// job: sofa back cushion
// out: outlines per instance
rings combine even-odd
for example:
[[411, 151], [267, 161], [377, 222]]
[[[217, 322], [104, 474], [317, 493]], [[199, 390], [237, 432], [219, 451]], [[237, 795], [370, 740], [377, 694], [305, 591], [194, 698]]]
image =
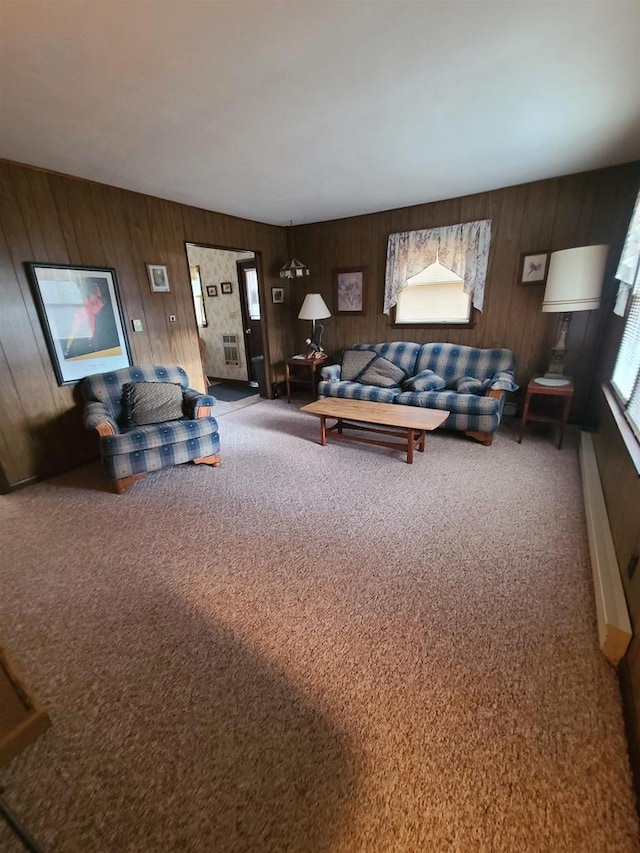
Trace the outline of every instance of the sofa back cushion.
[[162, 366], [157, 366], [123, 368], [115, 371], [96, 374], [86, 377], [81, 384], [81, 388], [84, 399], [88, 402], [93, 400], [101, 402], [110, 408], [117, 423], [121, 426], [126, 426], [123, 420], [122, 401], [122, 386], [128, 383], [151, 382], [163, 382], [176, 383], [187, 389], [189, 385], [188, 375], [184, 369], [176, 365]]
[[416, 343], [399, 341], [401, 342], [388, 342], [380, 344], [355, 344], [351, 349], [358, 350], [369, 350], [399, 367], [406, 375], [410, 375], [416, 372], [416, 361], [421, 350], [422, 346]]
[[448, 387], [455, 387], [457, 380], [466, 376], [471, 376], [482, 381], [490, 378], [499, 371], [515, 369], [515, 359], [513, 353], [507, 349], [483, 349], [447, 343], [430, 343], [422, 346], [416, 362], [416, 373], [429, 369], [432, 370], [446, 381]]

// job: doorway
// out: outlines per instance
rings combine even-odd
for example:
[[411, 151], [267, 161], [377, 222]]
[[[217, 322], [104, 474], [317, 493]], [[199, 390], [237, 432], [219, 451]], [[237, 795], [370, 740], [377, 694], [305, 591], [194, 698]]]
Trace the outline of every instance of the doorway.
[[267, 396], [265, 377], [265, 339], [260, 280], [260, 259], [255, 252], [221, 248], [204, 244], [186, 243], [186, 250], [189, 267], [194, 311], [194, 322], [197, 328], [205, 382], [209, 392], [226, 405], [261, 395]]

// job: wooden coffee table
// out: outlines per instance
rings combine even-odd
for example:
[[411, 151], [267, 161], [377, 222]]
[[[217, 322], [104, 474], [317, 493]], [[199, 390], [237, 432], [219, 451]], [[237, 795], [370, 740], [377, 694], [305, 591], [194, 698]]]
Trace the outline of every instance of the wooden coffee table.
[[[340, 398], [325, 398], [301, 407], [301, 411], [319, 416], [321, 423], [321, 443], [324, 447], [327, 442], [327, 433], [332, 432], [342, 439], [362, 442], [384, 447], [406, 451], [406, 462], [412, 465], [414, 448], [424, 452], [425, 436], [426, 431], [431, 431], [442, 425], [449, 415], [449, 411], [444, 411], [405, 405], [363, 401]], [[345, 429], [381, 434], [403, 438], [401, 442], [393, 442], [347, 434]], [[327, 428], [326, 422], [327, 418], [336, 419], [337, 423]]]

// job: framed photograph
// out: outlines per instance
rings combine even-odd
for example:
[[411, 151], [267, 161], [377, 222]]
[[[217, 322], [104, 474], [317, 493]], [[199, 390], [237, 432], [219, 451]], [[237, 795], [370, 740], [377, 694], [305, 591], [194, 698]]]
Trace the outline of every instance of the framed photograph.
[[216, 285], [207, 285], [206, 288], [207, 296], [212, 297], [217, 297], [218, 295], [218, 290]]
[[277, 304], [284, 303], [284, 289], [281, 287], [271, 287], [272, 297], [272, 303]]
[[538, 252], [536, 253], [528, 253], [521, 256], [519, 284], [523, 285], [536, 284], [545, 284], [547, 276], [549, 252]]
[[170, 288], [167, 270], [166, 266], [162, 265], [146, 264], [151, 290], [153, 292], [169, 292]]
[[334, 313], [356, 315], [365, 313], [365, 268], [358, 267], [356, 268], [344, 268], [334, 270]]
[[131, 366], [131, 360], [119, 296], [115, 269], [109, 268], [28, 263], [26, 265], [43, 330], [55, 373], [59, 385], [71, 384], [89, 375]]
[[222, 282], [221, 285], [221, 290], [222, 294], [231, 294], [232, 292], [232, 283], [230, 282]]

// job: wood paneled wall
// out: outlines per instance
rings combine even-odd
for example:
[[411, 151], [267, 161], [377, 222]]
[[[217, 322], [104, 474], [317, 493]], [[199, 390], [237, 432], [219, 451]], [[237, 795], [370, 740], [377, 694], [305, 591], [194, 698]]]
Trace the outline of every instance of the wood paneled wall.
[[[292, 321], [289, 313], [271, 302], [271, 285], [281, 286], [278, 270], [287, 258], [287, 230], [14, 164], [0, 161], [0, 486], [15, 485], [22, 481], [72, 468], [96, 456], [97, 446], [94, 436], [83, 429], [75, 387], [57, 385], [24, 267], [26, 261], [105, 266], [116, 268], [133, 360], [140, 364], [180, 363], [188, 372], [195, 388], [203, 385], [185, 245], [186, 241], [236, 249], [251, 249], [260, 254], [269, 350], [266, 354], [268, 378], [272, 378], [270, 364], [279, 362], [291, 352]], [[145, 263], [167, 264], [171, 285], [171, 293], [150, 293]], [[134, 333], [130, 323], [134, 317], [143, 320], [144, 332]], [[169, 323], [168, 314], [176, 314], [177, 322]]]
[[[521, 253], [559, 249], [587, 244], [606, 243], [611, 245], [607, 273], [608, 291], [612, 291], [614, 268], [633, 197], [640, 181], [640, 162], [627, 165], [511, 187], [461, 198], [292, 228], [293, 254], [311, 268], [311, 276], [297, 294], [297, 310], [307, 292], [321, 292], [331, 310], [333, 303], [332, 268], [366, 266], [368, 285], [366, 314], [360, 317], [335, 316], [325, 321], [324, 347], [331, 353], [358, 342], [373, 343], [392, 340], [447, 341], [481, 347], [507, 347], [516, 353], [518, 382], [523, 386], [548, 364], [549, 348], [557, 329], [558, 315], [540, 313], [544, 286], [519, 286], [518, 278]], [[447, 225], [486, 218], [492, 219], [492, 236], [485, 304], [474, 328], [461, 330], [441, 328], [409, 329], [394, 328], [382, 311], [387, 242], [389, 233]], [[603, 311], [575, 313], [572, 323], [567, 367], [577, 381], [572, 419], [583, 418]], [[297, 347], [302, 348], [310, 324], [298, 322]]]

